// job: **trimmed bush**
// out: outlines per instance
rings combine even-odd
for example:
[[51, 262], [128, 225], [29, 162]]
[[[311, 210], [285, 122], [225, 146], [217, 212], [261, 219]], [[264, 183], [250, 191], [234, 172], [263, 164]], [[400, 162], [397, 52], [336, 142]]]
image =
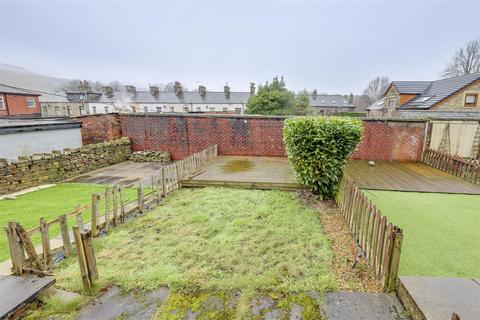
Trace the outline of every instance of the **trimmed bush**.
[[361, 140], [363, 132], [362, 120], [346, 117], [297, 117], [285, 119], [284, 132], [284, 141], [289, 161], [298, 180], [314, 193], [319, 195], [322, 198], [329, 198], [334, 197], [337, 191], [337, 186], [348, 158], [353, 152], [358, 144]]

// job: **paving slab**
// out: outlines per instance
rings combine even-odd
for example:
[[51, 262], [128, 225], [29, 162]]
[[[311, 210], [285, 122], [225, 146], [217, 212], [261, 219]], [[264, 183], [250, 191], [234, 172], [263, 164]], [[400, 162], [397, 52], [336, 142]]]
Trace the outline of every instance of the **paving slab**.
[[146, 162], [135, 162], [127, 161], [92, 171], [67, 180], [65, 181], [74, 182], [102, 184], [115, 185], [128, 185], [133, 183], [137, 183], [140, 178], [145, 186], [151, 186], [151, 177], [159, 174], [161, 168], [172, 163]]
[[55, 283], [55, 279], [50, 277], [41, 278], [26, 276], [21, 277], [19, 276], [0, 276], [0, 319], [8, 318], [9, 315], [13, 313], [24, 305], [34, 300], [41, 292]]
[[[453, 312], [459, 315], [461, 320], [476, 320], [480, 319], [480, 286], [478, 279], [454, 278], [445, 278], [418, 276], [401, 276], [400, 279], [401, 284], [411, 298], [423, 317], [428, 320], [441, 320], [445, 319], [450, 320]], [[402, 301], [405, 299], [400, 294]]]
[[103, 294], [100, 298], [96, 299], [83, 308], [78, 318], [87, 320], [94, 319], [99, 319], [106, 320], [119, 318], [132, 320], [151, 319], [157, 310], [157, 306], [164, 302], [168, 295], [169, 290], [165, 287], [160, 288], [147, 294], [138, 297], [123, 293], [120, 288], [115, 286], [109, 288], [107, 292]]
[[351, 319], [360, 320], [408, 320], [403, 307], [395, 294], [377, 293], [343, 292], [336, 292], [332, 293], [328, 293], [326, 299], [328, 320], [347, 320]]

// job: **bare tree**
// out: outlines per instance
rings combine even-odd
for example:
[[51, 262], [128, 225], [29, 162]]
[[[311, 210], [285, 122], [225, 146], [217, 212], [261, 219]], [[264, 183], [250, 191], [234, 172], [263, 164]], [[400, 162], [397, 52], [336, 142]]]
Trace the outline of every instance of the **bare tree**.
[[480, 71], [480, 40], [471, 40], [462, 47], [457, 50], [451, 61], [447, 65], [441, 74], [442, 77], [446, 78], [459, 76], [466, 75]]
[[376, 101], [380, 99], [383, 95], [388, 87], [390, 83], [390, 81], [388, 77], [384, 76], [379, 76], [369, 82], [363, 93], [363, 94], [368, 96], [369, 97], [371, 101]]
[[355, 95], [352, 100], [354, 105], [356, 106], [356, 110], [359, 111], [363, 111], [369, 106], [372, 104], [372, 101], [371, 101], [369, 96], [367, 95]]

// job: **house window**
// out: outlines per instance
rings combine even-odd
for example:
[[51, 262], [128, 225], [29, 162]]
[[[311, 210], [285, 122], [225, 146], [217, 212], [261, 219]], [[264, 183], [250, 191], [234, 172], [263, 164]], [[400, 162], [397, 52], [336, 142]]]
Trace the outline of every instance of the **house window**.
[[393, 98], [389, 98], [388, 108], [389, 107], [395, 107], [395, 98], [391, 97]]
[[96, 114], [97, 113], [96, 108], [96, 106], [92, 106], [92, 114]]
[[148, 107], [146, 106], [144, 106], [143, 109], [145, 113], [148, 113]]
[[242, 108], [235, 108], [235, 113], [237, 114], [241, 114], [242, 110]]
[[464, 106], [467, 107], [476, 107], [478, 99], [478, 94], [475, 94], [467, 93], [465, 96]]
[[81, 106], [79, 108], [80, 115], [84, 115], [85, 113], [85, 107]]
[[55, 114], [56, 116], [60, 116], [60, 108], [61, 107], [57, 106], [55, 108]]
[[196, 109], [199, 113], [201, 111], [201, 107], [196, 107]]
[[213, 106], [212, 106], [208, 108], [210, 111], [215, 111], [215, 107]]
[[36, 106], [35, 99], [33, 98], [29, 98], [25, 99], [27, 100], [27, 107], [30, 108], [35, 108]]
[[157, 113], [161, 113], [162, 112], [162, 108], [158, 106], [156, 108]]
[[188, 112], [189, 110], [188, 106], [184, 106], [183, 109], [184, 112]]
[[[43, 106], [42, 109], [43, 116], [44, 115], [48, 115], [48, 107], [47, 106]], [[0, 108], [1, 110], [1, 106]]]
[[170, 112], [174, 112], [174, 107], [172, 105], [170, 108]]
[[105, 106], [105, 113], [109, 113], [109, 106]]
[[6, 109], [4, 101], [4, 97], [2, 95], [0, 98], [0, 110], [4, 110]]

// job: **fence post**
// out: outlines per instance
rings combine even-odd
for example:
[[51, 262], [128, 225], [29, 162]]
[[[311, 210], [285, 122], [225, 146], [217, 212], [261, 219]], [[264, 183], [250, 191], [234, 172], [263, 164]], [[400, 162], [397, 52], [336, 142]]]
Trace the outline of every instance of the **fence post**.
[[113, 223], [115, 227], [117, 225], [118, 211], [118, 198], [117, 196], [119, 187], [115, 185], [113, 188], [113, 196], [112, 194], [113, 202], [113, 209], [112, 213], [113, 217]]
[[403, 234], [401, 229], [395, 228], [394, 232], [394, 236], [393, 251], [391, 255], [390, 270], [388, 284], [388, 292], [395, 290], [396, 286], [397, 279], [400, 259], [401, 250], [403, 238]]
[[90, 282], [93, 286], [93, 281], [98, 279], [98, 271], [94, 252], [91, 233], [89, 232], [84, 232], [86, 233], [81, 233], [81, 236], [83, 244], [83, 249], [84, 249], [87, 266], [88, 273]]
[[83, 232], [85, 231], [84, 226], [83, 218], [81, 214], [80, 213], [77, 217], [77, 225], [80, 231]]
[[44, 264], [45, 269], [49, 269], [51, 266], [51, 253], [50, 248], [49, 229], [45, 219], [43, 217], [41, 218], [40, 219], [40, 231], [41, 233], [42, 245]]
[[41, 262], [37, 254], [34, 246], [28, 234], [25, 230], [20, 224], [16, 223], [15, 224], [15, 228], [18, 236], [21, 241], [30, 260], [30, 261], [34, 267], [41, 271], [43, 270]]
[[99, 207], [100, 195], [96, 193], [92, 195], [92, 205], [91, 210], [92, 208], [91, 227], [92, 235], [96, 237], [99, 233], [98, 226], [99, 211]]
[[120, 198], [120, 222], [122, 222], [124, 221], [125, 209], [125, 199], [124, 190], [124, 186], [121, 186], [119, 190]]
[[61, 234], [64, 246], [65, 253], [66, 257], [69, 257], [72, 253], [71, 245], [70, 241], [70, 237], [68, 229], [67, 219], [65, 214], [59, 216], [59, 221], [61, 232]]
[[4, 226], [5, 232], [6, 232], [9, 245], [10, 253], [12, 264], [12, 270], [14, 274], [19, 275], [23, 275], [23, 263], [24, 259], [22, 259], [23, 249], [19, 241], [18, 236], [16, 230], [16, 222], [9, 222], [8, 225]]
[[75, 243], [80, 270], [84, 291], [88, 292], [91, 290], [92, 286], [88, 275], [88, 271], [86, 258], [84, 250], [83, 242], [81, 238], [81, 234], [79, 228], [77, 227], [72, 227], [75, 240]]
[[140, 213], [142, 213], [144, 208], [144, 192], [143, 183], [140, 179], [139, 181], [139, 185], [137, 189], [137, 195], [138, 209]]
[[110, 218], [110, 210], [111, 194], [111, 190], [110, 188], [106, 188], [105, 193], [105, 231], [107, 234], [109, 230]]

